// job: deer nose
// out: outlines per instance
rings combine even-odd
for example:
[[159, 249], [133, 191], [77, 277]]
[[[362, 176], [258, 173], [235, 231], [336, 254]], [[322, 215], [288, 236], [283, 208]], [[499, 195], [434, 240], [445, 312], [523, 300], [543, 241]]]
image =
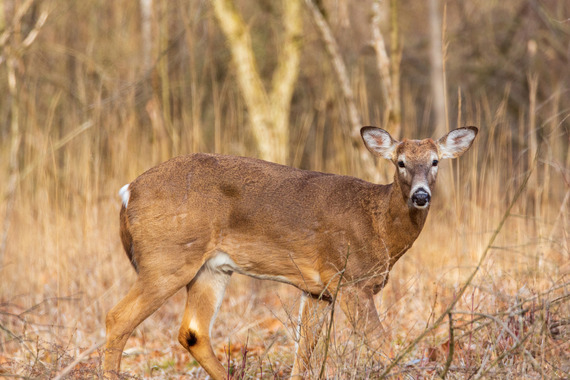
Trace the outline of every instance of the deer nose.
[[425, 189], [421, 188], [420, 188], [414, 192], [411, 198], [415, 206], [419, 208], [423, 208], [427, 206], [430, 200], [430, 195]]

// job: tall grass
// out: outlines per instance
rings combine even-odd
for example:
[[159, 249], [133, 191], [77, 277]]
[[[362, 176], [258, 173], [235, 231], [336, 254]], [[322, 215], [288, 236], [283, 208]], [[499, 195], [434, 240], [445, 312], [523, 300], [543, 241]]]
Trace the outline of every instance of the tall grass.
[[[54, 376], [82, 352], [104, 339], [104, 315], [125, 294], [135, 277], [118, 239], [119, 188], [148, 168], [174, 155], [200, 151], [256, 156], [256, 151], [247, 128], [247, 118], [230, 67], [224, 67], [223, 41], [201, 3], [192, 1], [189, 14], [208, 20], [182, 20], [186, 33], [170, 29], [154, 68], [147, 72], [136, 60], [136, 20], [132, 3], [119, 1], [108, 7], [89, 2], [69, 7], [59, 2], [31, 51], [22, 57], [17, 96], [10, 99], [19, 109], [22, 139], [18, 155], [17, 184], [12, 212], [7, 212], [9, 195], [2, 191], [0, 228], [8, 232], [6, 249], [0, 267], [0, 375], [46, 378]], [[437, 193], [425, 228], [414, 247], [398, 262], [377, 301], [387, 336], [381, 359], [385, 365], [420, 334], [446, 309], [470, 274], [524, 177], [533, 170], [522, 197], [518, 200], [477, 275], [452, 310], [453, 329], [444, 324], [430, 332], [392, 372], [394, 377], [432, 377], [444, 371], [452, 333], [455, 351], [446, 374], [450, 377], [562, 378], [570, 368], [569, 236], [569, 173], [567, 88], [560, 87], [547, 98], [535, 99], [549, 84], [529, 76], [524, 104], [513, 118], [512, 103], [522, 103], [511, 87], [448, 96], [456, 106], [448, 117], [481, 128], [474, 147], [457, 162], [443, 164], [441, 170], [453, 173]], [[238, 366], [243, 359], [242, 350], [247, 343], [247, 376], [282, 377], [289, 373], [293, 358], [298, 291], [287, 286], [264, 283], [253, 286], [250, 281], [234, 275], [213, 330], [213, 340], [221, 360]], [[299, 93], [291, 118], [291, 164], [309, 169], [363, 176], [356, 153], [345, 135], [343, 103], [324, 63], [319, 94]], [[185, 294], [179, 293], [137, 329], [127, 344], [122, 370], [147, 377], [205, 376], [203, 372], [176, 341]], [[373, 378], [383, 371], [377, 362], [368, 361], [365, 345], [337, 312], [331, 340], [320, 342], [313, 359], [316, 378], [325, 343], [329, 345], [326, 376], [332, 378]], [[412, 138], [431, 136], [430, 106], [417, 101], [424, 93], [410, 81], [403, 80], [403, 135]], [[354, 93], [366, 124], [380, 123], [383, 115], [376, 103], [374, 82], [365, 80], [366, 62], [353, 73]], [[100, 351], [94, 351], [70, 373], [74, 377], [101, 376]], [[10, 175], [10, 133], [3, 128], [0, 150], [0, 182], [5, 183]], [[377, 164], [387, 183], [394, 172], [388, 162]], [[308, 65], [301, 74], [301, 83], [318, 70]], [[11, 120], [7, 105], [0, 108], [3, 123]], [[308, 32], [307, 49], [319, 42]], [[6, 88], [6, 72], [2, 66], [0, 88]], [[112, 31], [112, 35], [95, 34], [96, 29]], [[165, 95], [170, 110], [165, 117]], [[82, 18], [90, 21], [84, 24], [73, 21]], [[191, 47], [176, 49], [181, 43]], [[306, 54], [305, 62], [315, 62]], [[72, 26], [76, 33], [65, 33]]]

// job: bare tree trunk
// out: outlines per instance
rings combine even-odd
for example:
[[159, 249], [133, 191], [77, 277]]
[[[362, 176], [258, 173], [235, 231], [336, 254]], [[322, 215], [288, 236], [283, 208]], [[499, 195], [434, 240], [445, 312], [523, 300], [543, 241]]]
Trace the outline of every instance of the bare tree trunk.
[[430, 47], [431, 75], [431, 82], [432, 104], [434, 113], [435, 131], [435, 136], [442, 136], [447, 132], [448, 126], [446, 125], [445, 106], [445, 92], [444, 85], [442, 37], [441, 29], [442, 27], [440, 13], [439, 0], [429, 0]]
[[4, 0], [3, 0], [1, 1], [0, 2], [0, 33], [1, 33], [5, 30], [6, 24], [5, 25], [6, 20], [5, 15], [5, 7]]
[[[401, 55], [399, 46], [395, 46], [392, 53], [398, 56], [391, 62], [387, 52], [383, 36], [380, 30], [380, 0], [375, 0], [372, 5], [372, 10], [373, 16], [371, 21], [371, 25], [373, 38], [372, 44], [375, 50], [376, 54], [378, 70], [381, 80], [381, 88], [385, 104], [385, 113], [383, 125], [390, 133], [394, 138], [398, 139], [401, 131], [401, 109], [399, 96], [394, 95], [399, 94], [399, 66]], [[397, 8], [392, 8], [391, 14], [395, 14], [392, 21], [393, 22], [392, 29], [396, 35], [394, 39], [398, 45], [398, 41]], [[394, 64], [398, 67], [390, 67]]]
[[278, 65], [272, 77], [272, 87], [270, 97], [270, 109], [274, 133], [274, 140], [282, 150], [280, 154], [279, 161], [284, 163], [288, 162], [289, 132], [289, 121], [290, 105], [298, 75], [300, 60], [300, 39], [303, 27], [302, 24], [301, 5], [300, 0], [283, 0], [284, 42], [278, 58]]
[[400, 64], [402, 55], [402, 51], [400, 43], [398, 15], [398, 0], [391, 0], [390, 3], [391, 33], [391, 53], [390, 57], [391, 61], [391, 72], [392, 92], [393, 108], [392, 117], [395, 128], [393, 132], [397, 139], [400, 137], [401, 125], [401, 114], [400, 91]]
[[304, 0], [310, 12], [325, 45], [326, 50], [331, 60], [342, 93], [346, 103], [350, 128], [348, 133], [354, 145], [359, 151], [361, 159], [364, 164], [363, 169], [370, 178], [376, 179], [377, 175], [372, 157], [361, 142], [360, 131], [362, 124], [355, 102], [346, 67], [339, 51], [338, 45], [329, 25], [317, 5], [311, 0]]
[[[528, 134], [528, 166], [529, 170], [533, 167], [535, 157], [538, 151], [538, 141], [536, 124], [536, 120], [538, 79], [538, 75], [530, 71], [527, 76], [529, 91], [529, 111]], [[528, 191], [533, 204], [533, 213], [532, 224], [536, 234], [541, 235], [541, 225], [539, 222], [542, 216], [541, 209], [541, 195], [542, 189], [539, 182], [538, 164], [530, 178], [528, 184]], [[541, 269], [543, 263], [541, 254], [537, 254], [538, 268]]]
[[[171, 90], [169, 61], [165, 55], [157, 64], [157, 68], [160, 79], [160, 102], [161, 106], [162, 122], [172, 142], [170, 151], [162, 152], [162, 161], [174, 155], [178, 154], [180, 147], [180, 131], [175, 127], [172, 119], [171, 96]], [[167, 51], [169, 42], [169, 25], [170, 21], [169, 8], [169, 1], [163, 0], [159, 3], [162, 10], [162, 17], [159, 24], [159, 47], [160, 51]]]
[[20, 111], [17, 70], [20, 58], [25, 50], [33, 43], [48, 17], [48, 10], [44, 7], [33, 27], [23, 39], [21, 33], [11, 33], [20, 29], [21, 20], [31, 6], [34, 1], [28, 0], [17, 10], [10, 26], [6, 27], [3, 13], [5, 4], [0, 1], [0, 32], [3, 32], [0, 36], [0, 63], [5, 60], [7, 67], [7, 78], [9, 91], [8, 98], [10, 105], [10, 142], [9, 175], [5, 190], [1, 195], [6, 201], [6, 206], [3, 226], [0, 238], [0, 265], [1, 267], [7, 246], [7, 240], [10, 228], [17, 187], [20, 176], [19, 162], [18, 158], [22, 133], [20, 127]]
[[388, 124], [389, 113], [393, 112], [392, 87], [390, 73], [390, 61], [386, 49], [384, 39], [380, 30], [380, 19], [381, 15], [380, 8], [380, 0], [375, 0], [372, 4], [372, 12], [373, 16], [371, 20], [371, 26], [373, 39], [372, 44], [375, 50], [376, 54], [378, 70], [381, 79], [380, 84], [381, 90], [385, 104], [385, 116], [386, 120], [384, 125]]
[[143, 65], [143, 69], [146, 71], [150, 70], [152, 63], [152, 25], [151, 20], [152, 12], [152, 8], [153, 0], [140, 0], [141, 20], [141, 46]]
[[343, 95], [347, 104], [349, 120], [351, 128], [350, 135], [360, 143], [360, 130], [362, 123], [355, 103], [354, 96], [345, 64], [339, 51], [338, 45], [328, 23], [315, 3], [311, 0], [306, 0], [305, 2], [311, 12], [314, 21], [319, 31], [325, 45], [326, 50], [329, 55]]
[[[439, 0], [429, 0], [430, 47], [430, 80], [432, 99], [432, 108], [434, 115], [434, 123], [435, 125], [434, 136], [438, 138], [446, 134], [449, 130], [449, 123], [447, 122], [446, 107], [445, 69], [444, 62], [445, 50], [443, 44], [443, 34], [442, 30], [443, 26], [441, 21]], [[437, 190], [440, 199], [457, 199], [457, 194], [452, 197], [452, 192], [456, 190], [453, 170], [442, 170], [439, 174], [439, 178], [437, 186]], [[456, 219], [458, 216], [457, 209], [458, 203], [453, 209]], [[452, 168], [453, 168], [453, 163], [447, 163]]]
[[6, 203], [5, 216], [3, 226], [2, 234], [0, 238], [0, 267], [2, 264], [7, 246], [7, 239], [10, 228], [14, 203], [15, 201], [16, 191], [19, 175], [19, 168], [18, 155], [21, 138], [21, 134], [19, 124], [19, 110], [16, 75], [15, 72], [16, 60], [12, 58], [7, 59], [9, 95], [10, 109], [10, 115], [11, 119], [10, 126], [10, 146], [9, 169], [9, 175], [5, 191]]
[[289, 153], [289, 140], [288, 133], [290, 105], [295, 83], [298, 76], [300, 56], [300, 39], [302, 32], [302, 19], [300, 11], [300, 0], [283, 0], [284, 41], [280, 53], [277, 68], [273, 74], [271, 91], [269, 96], [260, 77], [252, 47], [250, 34], [232, 0], [212, 0], [215, 13], [221, 28], [227, 39], [232, 55], [233, 63], [237, 71], [237, 79], [249, 113], [252, 131], [257, 143], [260, 154], [263, 159], [281, 163], [288, 163]]

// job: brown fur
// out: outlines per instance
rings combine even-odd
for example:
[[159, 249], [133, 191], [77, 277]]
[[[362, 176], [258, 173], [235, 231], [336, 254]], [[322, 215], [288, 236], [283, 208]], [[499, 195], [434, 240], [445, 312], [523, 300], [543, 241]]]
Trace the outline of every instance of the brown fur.
[[[360, 277], [368, 277], [364, 272], [380, 263], [390, 262], [390, 252], [401, 252], [410, 247], [423, 225], [427, 212], [403, 207], [396, 216], [386, 215], [391, 198], [396, 197], [395, 205], [404, 196], [391, 185], [376, 185], [351, 177], [305, 171], [249, 158], [201, 154], [175, 158], [143, 174], [130, 185], [131, 197], [127, 211], [130, 228], [126, 231], [122, 229], [122, 235], [132, 235], [135, 242], [144, 241], [145, 249], [135, 249], [132, 260], [143, 267], [157, 255], [148, 255], [149, 247], [154, 252], [161, 252], [159, 260], [175, 264], [181, 262], [204, 262], [209, 258], [203, 253], [218, 250], [228, 253], [240, 268], [245, 268], [253, 274], [279, 273], [296, 286], [309, 293], [321, 293], [323, 288], [302, 276], [304, 266], [323, 274], [323, 284], [343, 268], [347, 253], [351, 253], [345, 276], [352, 281]], [[172, 181], [173, 168], [181, 181]], [[338, 219], [349, 221], [348, 225], [338, 225]], [[189, 241], [193, 241], [191, 249], [185, 247]]]
[[120, 235], [123, 246], [128, 258], [136, 272], [138, 273], [138, 267], [136, 262], [133, 256], [133, 242], [132, 237], [130, 233], [130, 229], [129, 222], [126, 211], [126, 207], [123, 205], [120, 212]]

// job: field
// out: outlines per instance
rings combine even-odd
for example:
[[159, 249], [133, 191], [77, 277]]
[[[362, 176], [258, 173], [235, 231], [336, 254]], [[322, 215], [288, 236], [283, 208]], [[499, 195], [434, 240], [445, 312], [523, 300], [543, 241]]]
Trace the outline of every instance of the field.
[[[102, 362], [106, 312], [124, 296], [136, 277], [119, 241], [119, 189], [149, 168], [175, 155], [201, 151], [259, 157], [263, 152], [250, 119], [254, 112], [242, 92], [228, 46], [209, 2], [155, 0], [150, 19], [152, 44], [146, 40], [140, 2], [9, 1], [0, 1], [0, 184], [0, 378], [103, 378]], [[441, 164], [438, 187], [426, 226], [412, 248], [397, 263], [385, 288], [375, 299], [386, 332], [380, 361], [371, 360], [365, 344], [337, 306], [332, 324], [326, 326], [312, 359], [312, 378], [347, 379], [499, 378], [568, 379], [570, 371], [570, 83], [568, 48], [570, 37], [570, 3], [563, 1], [451, 2], [443, 9], [445, 94], [444, 125], [436, 125], [435, 95], [430, 92], [426, 5], [411, 7], [410, 1], [399, 0], [401, 41], [401, 138], [437, 137], [441, 130], [472, 124], [481, 129], [473, 147], [461, 158]], [[291, 99], [287, 143], [269, 140], [271, 150], [286, 150], [285, 163], [301, 168], [348, 175], [389, 184], [395, 170], [389, 161], [363, 162], [350, 138], [348, 105], [309, 11], [303, 10], [303, 33], [298, 80]], [[290, 286], [233, 275], [212, 332], [215, 352], [234, 378], [288, 378], [293, 362], [300, 291]], [[206, 374], [177, 341], [186, 296], [183, 289], [136, 329], [126, 345], [121, 378], [206, 378]], [[316, 2], [325, 9], [346, 64], [356, 107], [363, 125], [385, 126], [386, 116], [373, 50], [367, 45], [370, 1], [358, 8], [347, 1]], [[262, 82], [269, 87], [281, 41], [281, 8], [271, 2], [236, 2], [249, 28]], [[389, 36], [389, 16], [384, 16], [381, 30]]]

